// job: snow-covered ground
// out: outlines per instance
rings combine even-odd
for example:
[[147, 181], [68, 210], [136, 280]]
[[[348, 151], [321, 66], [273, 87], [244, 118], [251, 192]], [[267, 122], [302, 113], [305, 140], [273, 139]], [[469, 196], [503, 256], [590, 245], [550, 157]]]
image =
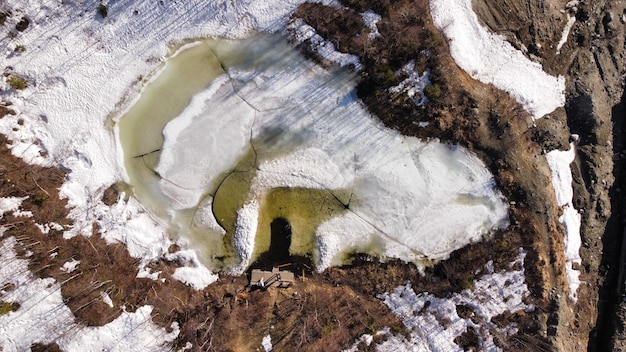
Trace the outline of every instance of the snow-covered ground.
[[[65, 305], [61, 292], [61, 285], [51, 278], [41, 279], [36, 277], [29, 271], [28, 260], [18, 258], [13, 247], [18, 241], [13, 237], [3, 239], [0, 244], [0, 295], [3, 303], [19, 304], [19, 309], [0, 315], [0, 348], [4, 351], [28, 351], [33, 343], [57, 343], [63, 351], [150, 351], [168, 351], [171, 343], [180, 332], [175, 322], [170, 333], [152, 323], [151, 316], [152, 306], [142, 306], [132, 313], [124, 311], [118, 318], [108, 324], [98, 327], [86, 327], [76, 322], [70, 309]], [[102, 295], [103, 303], [110, 304], [110, 297]], [[1, 208], [0, 214], [12, 210], [8, 208]], [[5, 231], [0, 227], [0, 234]]]
[[[381, 297], [392, 312], [401, 318], [410, 333], [410, 337], [394, 336], [376, 347], [376, 351], [464, 351], [453, 341], [459, 336], [471, 329], [477, 333], [480, 351], [498, 351], [503, 350], [495, 345], [493, 339], [495, 334], [500, 340], [506, 340], [506, 336], [514, 334], [517, 330], [515, 323], [505, 327], [498, 327], [491, 319], [508, 311], [512, 314], [519, 311], [533, 311], [534, 307], [525, 303], [524, 299], [531, 295], [525, 282], [524, 265], [525, 252], [521, 249], [516, 261], [509, 264], [509, 270], [495, 272], [490, 262], [483, 270], [484, 275], [472, 283], [470, 288], [454, 294], [447, 298], [438, 298], [426, 292], [420, 293], [413, 290], [410, 284], [398, 287], [392, 293], [385, 293]], [[459, 315], [461, 309], [467, 309], [472, 313]]]
[[449, 39], [450, 52], [456, 63], [472, 77], [485, 83], [489, 83], [509, 93], [530, 113], [537, 119], [564, 105], [565, 101], [565, 77], [555, 77], [544, 72], [540, 64], [530, 60], [520, 51], [516, 49], [501, 36], [493, 33], [481, 25], [473, 9], [471, 0], [441, 0], [430, 2], [431, 13], [434, 23]]
[[574, 263], [580, 265], [582, 261], [579, 252], [582, 241], [580, 232], [581, 220], [581, 216], [577, 209], [574, 208], [573, 203], [572, 175], [570, 165], [574, 161], [576, 153], [575, 143], [570, 143], [570, 149], [566, 151], [554, 150], [546, 154], [547, 161], [552, 173], [552, 182], [555, 192], [557, 204], [562, 207], [563, 213], [559, 219], [565, 229], [565, 236], [564, 240], [565, 246], [566, 272], [568, 281], [570, 288], [570, 297], [575, 301], [577, 298], [577, 290], [580, 284], [579, 276], [581, 271], [572, 268]]

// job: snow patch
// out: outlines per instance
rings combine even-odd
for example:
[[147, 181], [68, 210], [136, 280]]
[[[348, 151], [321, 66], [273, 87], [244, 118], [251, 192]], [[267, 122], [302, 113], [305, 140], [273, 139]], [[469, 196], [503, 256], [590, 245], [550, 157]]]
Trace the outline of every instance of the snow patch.
[[105, 304], [107, 304], [110, 308], [114, 308], [114, 306], [113, 302], [108, 294], [108, 293], [101, 291], [100, 294], [101, 298]]
[[420, 75], [419, 73], [415, 71], [415, 62], [413, 59], [402, 68], [402, 72], [409, 76], [398, 85], [388, 89], [390, 93], [398, 93], [404, 91], [415, 104], [417, 106], [421, 106], [427, 103], [428, 99], [424, 93], [424, 89], [431, 84], [429, 77], [430, 72], [428, 69]]
[[547, 161], [552, 173], [552, 183], [555, 192], [557, 204], [562, 207], [563, 213], [559, 219], [565, 228], [565, 235], [564, 242], [565, 246], [566, 272], [568, 281], [570, 288], [570, 298], [575, 301], [577, 300], [577, 290], [581, 282], [579, 278], [580, 271], [572, 268], [574, 264], [580, 265], [582, 262], [579, 252], [582, 242], [580, 232], [581, 220], [581, 216], [577, 209], [575, 209], [572, 202], [573, 200], [572, 176], [570, 165], [574, 160], [576, 155], [575, 144], [571, 142], [570, 149], [566, 151], [554, 150], [546, 154]]
[[329, 61], [337, 64], [341, 67], [352, 65], [356, 71], [360, 70], [362, 67], [358, 56], [350, 54], [342, 53], [336, 50], [334, 44], [320, 36], [313, 27], [307, 24], [301, 19], [295, 19], [290, 23], [288, 28], [294, 32], [296, 40], [301, 43], [309, 39], [311, 46], [320, 56]]
[[107, 243], [123, 243], [127, 248], [130, 255], [148, 262], [164, 255], [172, 242], [166, 233], [165, 224], [146, 211], [136, 198], [132, 197], [125, 201], [123, 193], [118, 202], [109, 207], [101, 203], [95, 205], [89, 209], [90, 215], [80, 222], [73, 230], [64, 232], [64, 238], [68, 238], [82, 233], [82, 229], [86, 226], [91, 230], [89, 220], [95, 221], [100, 229], [100, 234]]
[[449, 39], [450, 52], [456, 63], [472, 77], [484, 83], [492, 84], [510, 94], [530, 113], [537, 119], [564, 105], [565, 101], [565, 80], [563, 76], [555, 77], [544, 72], [540, 64], [530, 60], [520, 51], [516, 49], [501, 36], [490, 32], [481, 25], [473, 9], [471, 0], [434, 0], [429, 3], [434, 25], [446, 34]]
[[2, 219], [3, 215], [8, 212], [13, 212], [11, 213], [17, 212], [21, 205], [24, 200], [28, 199], [28, 195], [24, 197], [4, 197], [0, 198], [0, 219]]
[[52, 230], [59, 231], [63, 231], [64, 227], [61, 225], [55, 222], [50, 222], [42, 225], [40, 224], [35, 224], [39, 229], [42, 233], [47, 234]]
[[368, 33], [368, 39], [374, 39], [382, 37], [377, 27], [377, 23], [382, 19], [382, 16], [378, 14], [371, 10], [368, 10], [360, 14], [361, 15], [365, 25], [370, 29], [370, 33]]
[[255, 200], [252, 201], [244, 205], [237, 213], [237, 217], [235, 235], [235, 248], [240, 258], [240, 263], [237, 267], [233, 268], [233, 273], [243, 273], [250, 263], [254, 248], [255, 238], [258, 222], [259, 210], [260, 204]]
[[100, 327], [84, 327], [77, 332], [69, 339], [62, 337], [56, 341], [61, 349], [65, 351], [138, 351], [169, 351], [172, 343], [180, 332], [177, 322], [172, 323], [172, 330], [169, 334], [163, 329], [155, 325], [151, 320], [152, 306], [141, 306], [134, 312], [123, 311], [121, 315], [110, 323]]
[[557, 46], [557, 52], [555, 53], [559, 54], [561, 49], [566, 42], [567, 42], [569, 34], [574, 25], [576, 21], [576, 17], [572, 15], [569, 14], [567, 15], [568, 19], [559, 42]]
[[273, 348], [270, 335], [267, 335], [263, 337], [262, 342], [262, 346], [265, 352], [269, 352], [272, 351]]
[[218, 276], [213, 273], [203, 265], [199, 261], [195, 251], [191, 250], [184, 250], [168, 254], [165, 256], [166, 260], [174, 261], [183, 266], [177, 267], [172, 275], [174, 279], [181, 281], [190, 286], [198, 290], [201, 290], [217, 280]]
[[169, 351], [173, 340], [178, 336], [179, 331], [177, 323], [172, 324], [173, 331], [169, 333], [151, 322], [152, 307], [148, 306], [139, 307], [134, 313], [124, 311], [121, 316], [110, 323], [99, 327], [86, 327], [75, 322], [73, 314], [64, 303], [60, 285], [50, 278], [41, 279], [34, 276], [28, 269], [28, 261], [17, 257], [14, 248], [17, 242], [13, 236], [2, 240], [0, 250], [0, 287], [5, 287], [11, 283], [14, 289], [0, 291], [4, 302], [20, 304], [20, 308], [15, 311], [0, 315], [0, 348], [4, 351], [28, 351], [33, 343], [49, 344], [55, 341], [63, 351], [73, 352], [92, 351]]
[[[474, 282], [473, 287], [454, 294], [448, 298], [439, 298], [427, 293], [416, 293], [409, 283], [381, 296], [392, 312], [402, 319], [410, 334], [409, 339], [399, 336], [393, 336], [376, 349], [382, 351], [463, 351], [453, 340], [471, 328], [478, 332], [481, 350], [499, 350], [493, 340], [492, 331], [505, 335], [515, 333], [516, 328], [512, 325], [503, 330], [491, 322], [492, 318], [505, 312], [530, 311], [535, 308], [524, 303], [523, 298], [530, 295], [525, 280], [523, 265], [525, 253], [521, 248], [517, 259], [508, 266], [510, 270], [485, 275]], [[474, 316], [465, 318], [458, 315], [457, 309], [460, 305], [471, 308]]]
[[139, 278], [147, 278], [153, 280], [158, 280], [160, 275], [161, 271], [153, 272], [152, 273], [150, 268], [148, 268], [145, 264], [139, 266], [139, 269], [136, 277]]
[[72, 261], [66, 262], [63, 265], [60, 269], [61, 270], [65, 272], [69, 273], [73, 272], [77, 268], [80, 263], [81, 262], [77, 260], [73, 258], [72, 257]]
[[10, 284], [16, 285], [13, 290], [1, 291], [3, 302], [18, 303], [21, 307], [15, 311], [0, 315], [0, 348], [4, 351], [27, 351], [34, 342], [50, 343], [60, 336], [71, 331], [74, 319], [73, 315], [68, 307], [64, 305], [59, 285], [52, 279], [48, 278], [44, 279], [37, 278], [28, 270], [28, 261], [17, 257], [14, 248], [17, 242], [13, 236], [3, 240], [0, 253], [0, 287]]

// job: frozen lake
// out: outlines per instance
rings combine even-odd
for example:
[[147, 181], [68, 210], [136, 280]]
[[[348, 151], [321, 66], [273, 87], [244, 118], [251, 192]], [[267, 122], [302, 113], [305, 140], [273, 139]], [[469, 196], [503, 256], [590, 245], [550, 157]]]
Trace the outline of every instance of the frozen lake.
[[326, 70], [303, 58], [280, 37], [263, 36], [244, 41], [206, 40], [183, 47], [167, 61], [119, 123], [119, 138], [124, 151], [125, 167], [136, 197], [154, 214], [170, 224], [171, 236], [185, 239], [210, 269], [242, 272], [257, 256], [271, 248], [271, 223], [278, 218], [285, 219], [291, 227], [290, 254], [311, 255], [319, 270], [345, 262], [347, 255], [354, 252], [364, 252], [383, 257], [398, 258], [421, 265], [447, 257], [452, 251], [481, 238], [493, 229], [508, 225], [507, 208], [489, 172], [478, 158], [462, 147], [403, 136], [383, 126], [365, 110], [355, 94], [355, 74], [346, 70]]

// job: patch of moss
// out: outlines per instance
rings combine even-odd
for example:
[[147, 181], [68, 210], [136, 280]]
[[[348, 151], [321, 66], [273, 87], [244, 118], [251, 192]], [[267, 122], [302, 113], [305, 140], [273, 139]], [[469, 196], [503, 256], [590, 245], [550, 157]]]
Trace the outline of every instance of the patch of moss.
[[25, 79], [24, 78], [17, 75], [12, 75], [7, 78], [6, 82], [13, 88], [17, 90], [22, 90], [26, 88], [27, 87], [27, 83]]
[[331, 319], [327, 319], [325, 324], [322, 328], [322, 336], [324, 337], [328, 336], [333, 332], [334, 328], [334, 321]]
[[475, 286], [475, 282], [472, 276], [467, 276], [462, 279], [462, 288], [465, 289], [469, 290], [473, 290]]
[[108, 15], [108, 9], [106, 5], [102, 3], [100, 3], [97, 10], [100, 15], [103, 17], [101, 18], [106, 18]]
[[426, 97], [430, 100], [435, 100], [441, 97], [442, 93], [441, 87], [437, 84], [436, 83], [428, 86], [424, 89], [424, 93]]
[[38, 206], [43, 206], [44, 203], [48, 200], [49, 196], [43, 193], [39, 193], [33, 197], [33, 203], [37, 205]]
[[0, 316], [13, 312], [19, 309], [20, 305], [17, 303], [12, 303], [1, 301], [0, 302]]

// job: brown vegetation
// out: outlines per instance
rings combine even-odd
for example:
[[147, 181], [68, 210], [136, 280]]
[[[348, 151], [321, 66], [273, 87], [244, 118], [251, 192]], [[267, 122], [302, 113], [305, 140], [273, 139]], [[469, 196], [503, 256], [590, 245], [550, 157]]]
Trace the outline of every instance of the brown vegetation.
[[36, 343], [31, 346], [31, 352], [62, 352], [61, 348], [55, 343], [47, 344], [37, 343]]
[[[508, 269], [508, 265], [515, 260], [519, 253], [519, 249], [522, 245], [521, 240], [516, 232], [516, 228], [497, 232], [490, 241], [473, 243], [452, 253], [449, 259], [437, 263], [430, 267], [425, 268], [423, 275], [419, 273], [415, 265], [392, 259], [381, 263], [378, 258], [373, 258], [364, 254], [357, 254], [352, 264], [340, 267], [331, 267], [321, 274], [334, 285], [345, 285], [362, 294], [374, 296], [383, 292], [391, 292], [394, 288], [411, 282], [413, 288], [418, 292], [427, 292], [438, 297], [447, 297], [449, 294], [471, 288], [471, 284], [485, 274], [484, 269], [487, 262], [492, 261], [495, 271]], [[363, 281], [364, 276], [369, 279]]]
[[0, 12], [0, 25], [4, 26], [3, 25], [5, 24], [6, 20], [10, 15], [10, 13], [8, 12]]
[[[465, 119], [455, 119], [452, 125], [437, 123], [425, 128], [417, 126], [419, 122], [433, 122], [446, 110], [456, 111], [459, 107], [467, 105], [467, 98], [462, 89], [454, 85], [448, 77], [454, 70], [450, 65], [450, 60], [446, 60], [447, 48], [445, 39], [434, 26], [428, 14], [429, 9], [428, 1], [422, 0], [416, 2], [407, 0], [374, 2], [367, 1], [347, 0], [342, 2], [350, 9], [340, 9], [312, 3], [302, 5], [293, 17], [301, 18], [315, 29], [318, 33], [331, 42], [339, 51], [353, 54], [359, 57], [363, 65], [357, 90], [359, 97], [365, 102], [368, 109], [390, 127], [409, 135], [432, 136], [434, 128], [447, 133], [459, 129], [459, 124], [466, 125]], [[430, 69], [431, 86], [427, 89], [428, 104], [419, 107], [404, 93], [390, 94], [388, 89], [399, 84], [405, 77], [400, 69], [412, 60], [416, 63], [415, 70], [420, 73]], [[360, 13], [372, 9], [383, 16], [377, 25], [381, 38], [370, 39], [367, 35], [369, 29], [364, 26]]]
[[28, 18], [24, 17], [22, 17], [15, 27], [17, 31], [22, 32], [26, 30], [29, 26], [30, 25], [30, 21]]

